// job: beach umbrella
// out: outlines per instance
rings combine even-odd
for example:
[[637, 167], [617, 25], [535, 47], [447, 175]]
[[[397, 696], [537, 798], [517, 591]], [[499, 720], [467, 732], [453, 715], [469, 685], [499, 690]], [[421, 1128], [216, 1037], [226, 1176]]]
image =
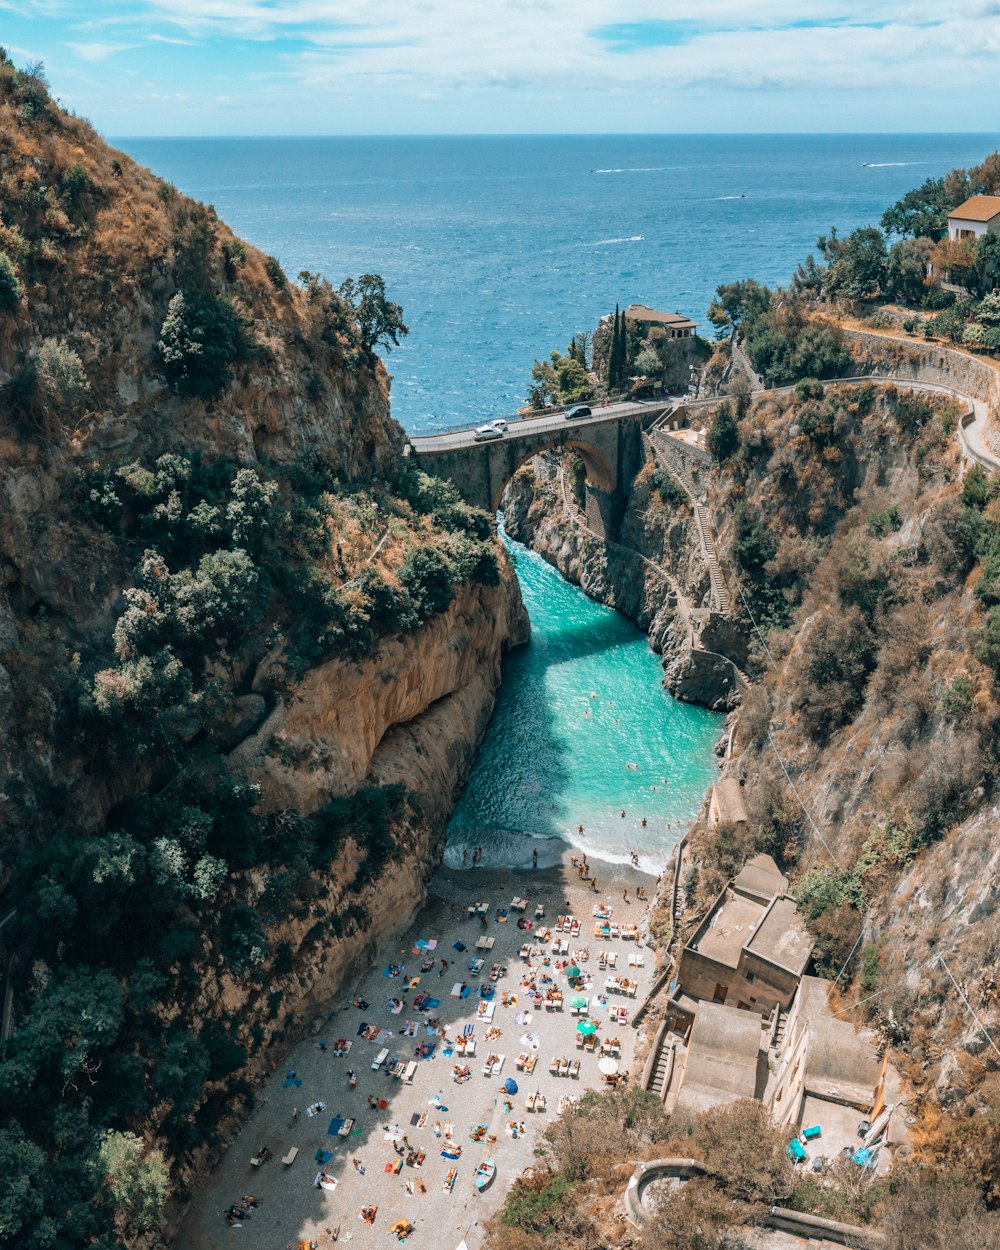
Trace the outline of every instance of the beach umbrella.
[[601, 1073], [605, 1075], [613, 1075], [617, 1073], [618, 1069], [618, 1063], [612, 1058], [606, 1057], [599, 1060], [598, 1067]]
[[573, 979], [579, 978], [582, 974], [580, 968], [574, 964], [566, 969], [566, 974], [568, 978]]
[[513, 1095], [518, 1092], [518, 1087], [516, 1081], [512, 1078], [508, 1077], [504, 1083], [504, 1088], [506, 1092]]
[[586, 1006], [588, 999], [584, 996], [576, 996], [571, 1001], [571, 1006], [574, 1008], [580, 1008]]
[[577, 1031], [584, 1035], [592, 1035], [598, 1031], [598, 1027], [593, 1021], [587, 1020], [583, 1020], [577, 1026]]

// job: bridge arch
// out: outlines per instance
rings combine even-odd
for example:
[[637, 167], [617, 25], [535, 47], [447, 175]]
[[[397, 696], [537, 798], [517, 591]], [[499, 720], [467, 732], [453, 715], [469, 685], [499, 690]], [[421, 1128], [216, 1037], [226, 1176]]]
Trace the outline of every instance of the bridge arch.
[[554, 434], [546, 446], [544, 442], [529, 449], [518, 448], [514, 456], [508, 459], [509, 466], [499, 484], [493, 483], [493, 497], [491, 501], [491, 511], [496, 512], [499, 508], [504, 491], [521, 467], [536, 456], [548, 451], [574, 450], [578, 453], [585, 466], [586, 480], [591, 486], [608, 494], [613, 494], [616, 488], [616, 475], [606, 456], [592, 443], [580, 438], [561, 438]]

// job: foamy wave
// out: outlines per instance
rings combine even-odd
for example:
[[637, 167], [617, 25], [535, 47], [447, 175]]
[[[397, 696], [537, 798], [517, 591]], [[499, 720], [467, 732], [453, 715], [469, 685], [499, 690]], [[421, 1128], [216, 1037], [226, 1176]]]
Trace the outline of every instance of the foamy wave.
[[590, 173], [597, 174], [615, 174], [635, 172], [663, 172], [672, 167], [624, 167], [622, 168], [610, 168], [592, 169]]
[[906, 167], [923, 163], [925, 162], [865, 162], [862, 167], [871, 168], [896, 167]]
[[640, 234], [639, 235], [606, 239], [579, 245], [585, 247], [593, 247], [620, 244], [636, 241], [644, 241], [644, 235]]
[[728, 195], [717, 197], [717, 199], [723, 201], [727, 201], [738, 200], [747, 198], [745, 194], [741, 195]]

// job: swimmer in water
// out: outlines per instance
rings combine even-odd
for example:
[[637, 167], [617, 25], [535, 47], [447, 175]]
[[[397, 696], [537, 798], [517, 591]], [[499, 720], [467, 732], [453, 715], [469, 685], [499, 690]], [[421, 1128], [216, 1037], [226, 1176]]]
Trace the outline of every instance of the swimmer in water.
[[626, 814], [625, 810], [623, 808], [620, 814], [621, 818], [625, 818]]

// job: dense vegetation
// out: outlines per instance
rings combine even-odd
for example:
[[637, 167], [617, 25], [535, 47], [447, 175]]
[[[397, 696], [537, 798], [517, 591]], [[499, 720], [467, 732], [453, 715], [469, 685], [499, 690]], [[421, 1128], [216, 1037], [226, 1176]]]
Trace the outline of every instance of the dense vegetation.
[[[219, 1134], [222, 1118], [248, 1106], [255, 1057], [290, 1016], [281, 989], [326, 942], [368, 927], [364, 891], [403, 850], [419, 799], [399, 786], [367, 785], [308, 810], [274, 810], [228, 754], [317, 663], [363, 660], [385, 639], [411, 633], [448, 608], [463, 585], [497, 585], [501, 575], [492, 517], [464, 505], [452, 487], [408, 468], [387, 405], [387, 378], [373, 352], [400, 340], [407, 327], [377, 274], [333, 285], [312, 273], [289, 285], [279, 263], [237, 240], [213, 213], [105, 146], [86, 123], [61, 111], [49, 97], [40, 66], [20, 72], [0, 53], [0, 475], [5, 507], [0, 523], [0, 688], [11, 715], [0, 724], [0, 888], [4, 889], [3, 968], [11, 971], [15, 1028], [0, 1058], [0, 1242], [35, 1250], [86, 1245], [111, 1250], [158, 1226], [176, 1165]], [[237, 986], [246, 1016], [205, 1007], [210, 978]]]

